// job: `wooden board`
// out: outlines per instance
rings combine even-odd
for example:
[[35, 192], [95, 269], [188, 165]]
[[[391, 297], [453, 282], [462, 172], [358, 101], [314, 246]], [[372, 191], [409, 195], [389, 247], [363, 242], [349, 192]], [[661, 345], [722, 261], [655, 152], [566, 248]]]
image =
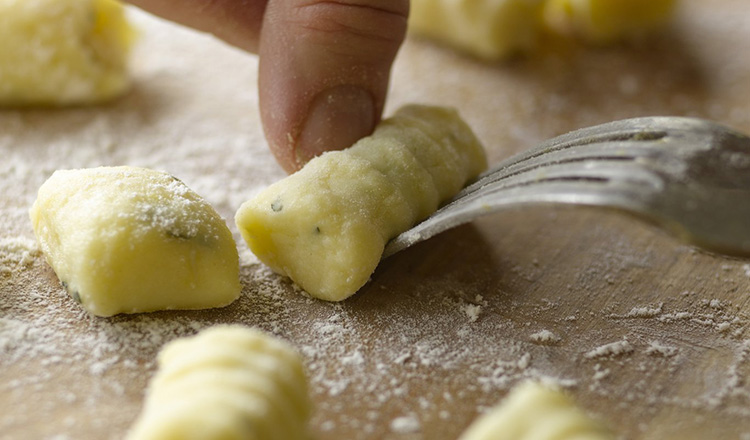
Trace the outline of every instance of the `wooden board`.
[[[257, 114], [256, 59], [203, 35], [133, 12], [142, 34], [135, 56], [135, 88], [127, 97], [108, 106], [59, 110], [0, 110], [0, 439], [120, 439], [139, 411], [156, 352], [165, 342], [217, 323], [244, 323], [275, 333], [296, 345], [304, 355], [316, 408], [311, 430], [319, 439], [455, 439], [479, 412], [501, 399], [514, 384], [529, 377], [563, 384], [581, 405], [627, 439], [687, 439], [750, 438], [750, 333], [750, 262], [709, 255], [683, 245], [662, 232], [620, 214], [585, 208], [535, 207], [489, 216], [448, 232], [386, 260], [360, 294], [338, 305], [307, 299], [286, 280], [271, 273], [248, 252], [233, 227], [242, 255], [243, 296], [234, 304], [218, 311], [168, 312], [104, 319], [87, 316], [69, 299], [35, 248], [27, 213], [38, 187], [55, 169], [127, 164], [169, 170], [210, 201], [230, 222], [240, 203], [283, 175], [265, 148]], [[410, 39], [401, 52], [394, 71], [388, 112], [409, 101], [456, 105], [486, 144], [492, 163], [559, 133], [610, 120], [648, 114], [705, 116], [750, 133], [750, 11], [743, 0], [685, 0], [672, 29], [656, 39], [610, 48], [588, 48], [559, 44], [533, 56], [492, 64], [482, 63], [424, 41]]]

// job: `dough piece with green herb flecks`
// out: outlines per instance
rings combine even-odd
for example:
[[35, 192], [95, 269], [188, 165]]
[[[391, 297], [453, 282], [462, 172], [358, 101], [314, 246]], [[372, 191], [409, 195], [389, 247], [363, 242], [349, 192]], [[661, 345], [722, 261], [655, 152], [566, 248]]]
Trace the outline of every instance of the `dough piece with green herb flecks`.
[[225, 222], [209, 204], [180, 181], [166, 173], [141, 168], [125, 167], [102, 167], [90, 169], [56, 171], [39, 189], [37, 198], [30, 212], [33, 228], [46, 259], [70, 294], [90, 313], [100, 316], [170, 309], [196, 309], [224, 306], [235, 300], [240, 293], [238, 252], [232, 236]]
[[165, 346], [158, 355], [159, 369], [150, 383], [144, 407], [138, 419], [128, 434], [125, 440], [159, 440], [180, 439], [223, 440], [227, 439], [248, 440], [307, 440], [307, 423], [311, 409], [307, 389], [307, 383], [300, 356], [286, 343], [259, 331], [240, 326], [217, 326], [204, 331], [193, 337], [176, 340]]
[[458, 440], [614, 440], [614, 435], [601, 424], [588, 416], [563, 392], [553, 388], [529, 381], [514, 388], [503, 402], [473, 422]]
[[127, 64], [134, 33], [127, 20], [122, 5], [114, 0], [0, 0], [0, 106], [26, 106], [39, 105], [52, 106], [97, 103], [117, 97], [128, 89], [130, 82]]
[[366, 283], [379, 262], [386, 243], [392, 238], [426, 217], [487, 167], [484, 150], [470, 129], [453, 109], [412, 105], [403, 108], [378, 126], [372, 136], [362, 139], [349, 149], [326, 153], [312, 160], [300, 171], [270, 186], [255, 198], [243, 204], [237, 212], [236, 221], [244, 239], [258, 258], [277, 272], [288, 276], [312, 296], [325, 300], [338, 301], [349, 297]]

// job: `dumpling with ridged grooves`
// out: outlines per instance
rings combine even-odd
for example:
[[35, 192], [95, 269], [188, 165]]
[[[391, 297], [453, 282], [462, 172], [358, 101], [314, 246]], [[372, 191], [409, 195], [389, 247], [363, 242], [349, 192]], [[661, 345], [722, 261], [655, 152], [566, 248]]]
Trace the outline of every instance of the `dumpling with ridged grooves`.
[[401, 109], [380, 124], [372, 135], [362, 139], [346, 150], [325, 153], [311, 161], [296, 173], [270, 186], [253, 199], [244, 203], [236, 213], [236, 222], [244, 239], [258, 258], [277, 272], [289, 277], [312, 296], [329, 301], [340, 301], [352, 295], [366, 283], [377, 266], [387, 242], [436, 210], [441, 203], [452, 197], [487, 166], [484, 149], [468, 126], [453, 109], [432, 106], [410, 105]]
[[307, 425], [311, 410], [307, 387], [307, 381], [300, 355], [287, 343], [260, 331], [237, 325], [212, 327], [193, 337], [178, 339], [166, 345], [158, 355], [159, 368], [149, 385], [143, 410], [125, 440], [308, 440]]

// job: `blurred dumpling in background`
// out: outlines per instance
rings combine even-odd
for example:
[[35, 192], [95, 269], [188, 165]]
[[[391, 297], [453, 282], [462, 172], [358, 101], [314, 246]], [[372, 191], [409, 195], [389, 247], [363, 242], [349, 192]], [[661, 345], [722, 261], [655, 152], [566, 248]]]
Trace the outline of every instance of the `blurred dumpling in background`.
[[488, 60], [498, 60], [518, 53], [531, 52], [546, 40], [542, 37], [574, 39], [591, 44], [608, 44], [635, 35], [655, 30], [667, 23], [675, 10], [677, 0], [412, 0], [409, 26], [412, 33], [436, 40], [477, 57]]
[[56, 106], [90, 104], [111, 100], [126, 92], [130, 83], [127, 65], [134, 32], [127, 20], [123, 6], [114, 0], [0, 0], [0, 106]]

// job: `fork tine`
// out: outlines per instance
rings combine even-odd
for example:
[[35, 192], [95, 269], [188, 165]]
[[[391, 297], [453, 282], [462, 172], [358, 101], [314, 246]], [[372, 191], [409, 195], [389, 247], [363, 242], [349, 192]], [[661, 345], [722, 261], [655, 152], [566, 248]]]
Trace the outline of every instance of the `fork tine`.
[[683, 137], [687, 132], [693, 140], [698, 135], [705, 136], [707, 145], [716, 125], [707, 121], [688, 118], [664, 117], [649, 117], [610, 122], [597, 126], [584, 128], [550, 139], [535, 147], [504, 160], [483, 174], [464, 190], [470, 192], [497, 179], [502, 179], [516, 172], [543, 166], [552, 162], [597, 155], [608, 158], [621, 157], [637, 157], [652, 152], [655, 146], [662, 145], [662, 140], [668, 137]]
[[[516, 187], [541, 184], [550, 182], [573, 181], [580, 180], [638, 187], [638, 191], [658, 191], [663, 189], [663, 180], [653, 171], [649, 169], [647, 162], [632, 160], [625, 161], [602, 158], [592, 158], [585, 160], [553, 163], [521, 173], [513, 174], [505, 178], [495, 180], [485, 185], [482, 190], [482, 194], [502, 191]], [[466, 197], [477, 193], [477, 191], [469, 192], [463, 197], [455, 198], [454, 201], [459, 201]]]
[[549, 140], [532, 149], [503, 161], [457, 195], [451, 202], [425, 221], [391, 241], [386, 248], [384, 256], [388, 256], [402, 249], [481, 215], [527, 204], [552, 203], [568, 203], [620, 209], [655, 224], [677, 235], [684, 241], [729, 255], [750, 256], [750, 138], [712, 122], [690, 118], [653, 117], [619, 121], [583, 129]]
[[492, 181], [481, 189], [465, 193], [444, 206], [428, 219], [392, 240], [385, 249], [384, 257], [389, 256], [411, 245], [476, 218], [479, 214], [484, 215], [529, 204], [552, 203], [577, 204], [618, 208], [630, 211], [646, 211], [648, 206], [638, 201], [644, 199], [634, 196], [661, 191], [663, 186], [658, 176], [638, 162], [597, 161], [594, 168], [586, 162], [555, 164], [528, 173], [518, 174], [505, 179]]
[[527, 205], [554, 204], [568, 204], [598, 206], [623, 209], [628, 212], [646, 211], [647, 207], [639, 203], [630, 191], [636, 189], [627, 185], [609, 185], [607, 181], [595, 177], [566, 180], [548, 180], [533, 184], [508, 187], [489, 192], [471, 193], [438, 210], [433, 216], [390, 241], [386, 247], [383, 256], [385, 258], [398, 252], [417, 242], [425, 240], [447, 230], [475, 219], [480, 214], [485, 215], [509, 209], [517, 209]]
[[668, 136], [679, 136], [685, 134], [692, 136], [699, 134], [712, 136], [718, 125], [705, 120], [683, 117], [643, 117], [616, 121], [590, 127], [582, 128], [556, 137], [542, 143], [538, 146], [516, 156], [522, 160], [535, 155], [541, 154], [546, 151], [569, 148], [592, 143], [622, 141], [655, 141]]
[[521, 174], [543, 170], [556, 165], [583, 162], [591, 163], [608, 161], [613, 162], [621, 162], [634, 161], [640, 158], [655, 155], [655, 150], [660, 147], [660, 141], [642, 142], [636, 143], [624, 141], [586, 144], [574, 148], [558, 149], [520, 161], [504, 167], [495, 168], [494, 173], [482, 175], [476, 182], [465, 189], [466, 193], [470, 192], [499, 180], [504, 180]]

